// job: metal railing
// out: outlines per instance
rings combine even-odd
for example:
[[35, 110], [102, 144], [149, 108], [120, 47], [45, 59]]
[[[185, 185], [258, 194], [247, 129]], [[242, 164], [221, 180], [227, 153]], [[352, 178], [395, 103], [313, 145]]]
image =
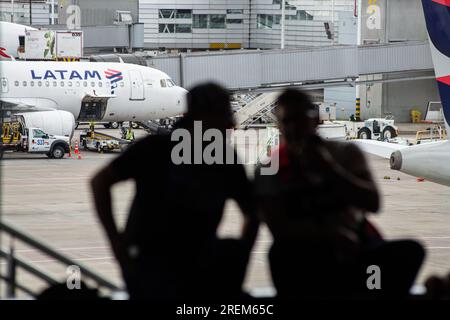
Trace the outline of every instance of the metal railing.
[[59, 263], [68, 266], [77, 266], [82, 274], [83, 280], [89, 279], [95, 284], [98, 289], [106, 289], [112, 292], [124, 290], [104, 278], [85, 266], [80, 265], [79, 263], [52, 249], [38, 240], [0, 221], [0, 234], [7, 234], [13, 240], [8, 251], [5, 251], [0, 247], [0, 259], [6, 260], [6, 274], [0, 273], [0, 281], [6, 282], [6, 293], [8, 298], [15, 298], [17, 290], [22, 291], [34, 298], [38, 296], [39, 292], [34, 291], [25, 285], [18, 283], [17, 278], [17, 269], [20, 268], [43, 281], [49, 286], [58, 284], [60, 282], [47, 273], [21, 259], [16, 256], [14, 248], [14, 241], [18, 240], [25, 244], [50, 257]]

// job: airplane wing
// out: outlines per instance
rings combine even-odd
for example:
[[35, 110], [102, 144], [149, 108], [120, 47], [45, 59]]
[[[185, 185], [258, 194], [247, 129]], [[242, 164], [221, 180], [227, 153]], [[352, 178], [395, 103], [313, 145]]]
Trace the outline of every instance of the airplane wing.
[[14, 113], [19, 112], [27, 112], [48, 111], [52, 111], [56, 110], [55, 108], [45, 107], [33, 105], [29, 103], [25, 103], [20, 101], [15, 101], [12, 99], [0, 99], [0, 110], [3, 111], [9, 111]]
[[359, 139], [357, 140], [353, 140], [352, 142], [359, 146], [363, 151], [372, 154], [389, 160], [393, 152], [404, 149], [410, 146], [399, 144], [373, 140], [363, 140]]

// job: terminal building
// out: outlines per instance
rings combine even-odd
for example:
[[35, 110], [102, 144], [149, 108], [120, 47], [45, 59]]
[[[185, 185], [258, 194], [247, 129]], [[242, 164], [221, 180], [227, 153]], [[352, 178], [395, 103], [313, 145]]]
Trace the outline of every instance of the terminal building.
[[[191, 49], [224, 49], [253, 48], [268, 49], [281, 48], [281, 24], [282, 8], [281, 0], [248, 0], [234, 1], [226, 0], [212, 1], [208, 0], [186, 1], [158, 0], [140, 0], [139, 5], [139, 21], [145, 24], [144, 41], [146, 47], [157, 47]], [[330, 45], [333, 41], [326, 32], [324, 22], [338, 22], [341, 12], [354, 12], [354, 1], [350, 0], [336, 1], [334, 8], [334, 21], [332, 17], [331, 0], [319, 1], [288, 1], [285, 6], [285, 47], [313, 46]], [[339, 28], [331, 26], [332, 31], [337, 38], [339, 34]]]
[[[0, 16], [1, 20], [48, 28], [67, 29], [67, 22], [73, 14], [69, 7], [76, 5], [80, 10], [79, 28], [84, 32], [84, 55], [119, 52], [152, 52], [164, 51], [170, 53], [242, 49], [279, 49], [281, 45], [281, 26], [282, 0], [182, 0], [94, 0], [54, 0], [55, 6], [52, 11], [50, 0], [32, 0], [31, 11], [27, 0], [15, 0], [13, 6], [11, 0], [0, 0]], [[285, 5], [285, 49], [340, 46], [373, 45], [428, 41], [421, 0], [286, 0]], [[396, 75], [387, 73], [362, 76], [360, 80], [369, 82], [356, 87], [329, 87], [314, 92], [315, 97], [322, 97], [325, 103], [336, 104], [338, 118], [347, 119], [355, 112], [355, 97], [361, 97], [361, 118], [382, 117], [392, 114], [398, 122], [410, 122], [410, 111], [415, 109], [425, 113], [428, 102], [440, 100], [432, 69], [428, 69], [401, 77], [409, 81], [394, 81]], [[162, 70], [171, 74], [170, 69]]]
[[13, 0], [15, 1], [7, 0], [0, 0], [0, 20], [10, 22], [27, 25], [51, 25], [53, 16], [56, 25], [58, 22], [58, 2], [55, 0], [54, 9], [51, 8], [51, 1], [45, 0]]

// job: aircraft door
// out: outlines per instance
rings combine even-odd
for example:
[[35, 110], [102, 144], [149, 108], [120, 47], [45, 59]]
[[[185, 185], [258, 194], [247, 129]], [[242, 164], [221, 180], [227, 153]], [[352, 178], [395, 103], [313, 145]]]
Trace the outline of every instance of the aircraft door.
[[82, 101], [79, 115], [77, 121], [101, 121], [104, 117], [107, 109], [108, 99], [110, 98], [99, 97], [85, 96]]
[[131, 70], [129, 73], [130, 77], [131, 93], [130, 100], [143, 100], [145, 99], [144, 90], [144, 86], [142, 76], [139, 70]]
[[1, 92], [3, 93], [7, 93], [9, 90], [8, 82], [7, 78], [1, 78]]

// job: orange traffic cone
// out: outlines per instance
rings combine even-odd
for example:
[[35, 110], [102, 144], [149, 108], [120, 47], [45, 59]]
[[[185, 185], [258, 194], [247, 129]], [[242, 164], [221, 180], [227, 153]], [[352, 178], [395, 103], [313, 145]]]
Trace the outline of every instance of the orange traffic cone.
[[78, 141], [76, 141], [75, 144], [75, 154], [76, 154], [78, 159], [81, 159], [81, 155], [79, 151]]

